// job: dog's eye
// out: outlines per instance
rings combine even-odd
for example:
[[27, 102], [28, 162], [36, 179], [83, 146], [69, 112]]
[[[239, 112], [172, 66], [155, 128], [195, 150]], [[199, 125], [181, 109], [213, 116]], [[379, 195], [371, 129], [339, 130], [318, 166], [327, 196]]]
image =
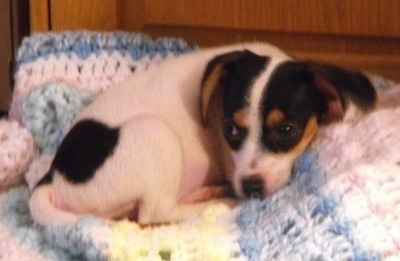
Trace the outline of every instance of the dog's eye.
[[265, 146], [269, 149], [273, 151], [286, 151], [292, 148], [299, 142], [302, 136], [303, 131], [301, 127], [298, 123], [290, 121], [285, 121], [275, 128], [269, 129], [264, 129], [262, 139]]
[[299, 128], [293, 123], [288, 122], [281, 125], [278, 130], [279, 135], [283, 138], [288, 139], [297, 136], [299, 132]]
[[285, 125], [280, 126], [278, 131], [280, 135], [281, 136], [285, 138], [291, 137], [293, 135], [295, 131], [295, 127], [291, 124], [283, 124]]
[[225, 136], [228, 137], [234, 137], [240, 134], [238, 128], [232, 120], [225, 120], [224, 125], [223, 131]]
[[226, 119], [224, 120], [223, 129], [223, 134], [226, 140], [231, 147], [231, 148], [235, 150], [239, 148], [242, 142], [246, 136], [247, 134], [247, 129], [238, 127], [233, 120], [234, 119]]

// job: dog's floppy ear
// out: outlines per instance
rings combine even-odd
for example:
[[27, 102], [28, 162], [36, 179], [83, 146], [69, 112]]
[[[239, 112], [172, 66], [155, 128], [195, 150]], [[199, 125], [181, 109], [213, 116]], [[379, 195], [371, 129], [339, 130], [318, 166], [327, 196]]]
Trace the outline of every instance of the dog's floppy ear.
[[221, 90], [226, 82], [226, 78], [229, 70], [229, 65], [239, 60], [247, 51], [232, 51], [234, 52], [225, 53], [217, 56], [210, 60], [206, 67], [201, 83], [200, 100], [200, 106], [201, 120], [203, 125], [206, 125], [208, 121], [208, 112], [211, 101], [216, 92]]
[[375, 107], [377, 96], [376, 90], [366, 76], [360, 72], [352, 70], [343, 69], [332, 65], [313, 63], [311, 62], [309, 67], [312, 74], [315, 85], [323, 100], [321, 116], [321, 121], [326, 122], [342, 119], [347, 108], [350, 102], [357, 106], [362, 112], [366, 112]]

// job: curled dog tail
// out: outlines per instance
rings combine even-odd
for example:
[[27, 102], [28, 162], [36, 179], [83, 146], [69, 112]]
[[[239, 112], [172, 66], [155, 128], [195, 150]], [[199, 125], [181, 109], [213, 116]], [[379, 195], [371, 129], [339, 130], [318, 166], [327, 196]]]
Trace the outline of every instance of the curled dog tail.
[[74, 223], [78, 220], [78, 216], [70, 212], [61, 209], [56, 206], [53, 188], [52, 181], [46, 182], [45, 178], [50, 176], [48, 172], [45, 177], [39, 182], [33, 190], [30, 197], [29, 204], [30, 211], [34, 221], [41, 225], [60, 224], [70, 224]]

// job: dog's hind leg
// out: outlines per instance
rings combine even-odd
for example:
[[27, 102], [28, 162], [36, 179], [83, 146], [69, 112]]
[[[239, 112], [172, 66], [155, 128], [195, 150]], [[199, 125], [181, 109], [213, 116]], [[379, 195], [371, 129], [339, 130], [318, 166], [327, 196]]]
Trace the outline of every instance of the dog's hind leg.
[[140, 191], [138, 218], [138, 222], [142, 224], [146, 224], [170, 222], [183, 220], [200, 212], [207, 205], [204, 202], [187, 204], [178, 204], [178, 195], [180, 187], [183, 168], [183, 148], [181, 139], [167, 122], [155, 116], [149, 115], [136, 117], [124, 125], [122, 134], [125, 147], [135, 147], [135, 158], [130, 160], [131, 167], [134, 168], [135, 181], [140, 184], [136, 185]]
[[176, 204], [181, 180], [183, 159], [182, 142], [169, 123], [156, 116], [147, 114], [145, 115], [135, 116], [124, 124], [121, 129], [121, 136], [120, 153], [123, 152], [119, 158], [125, 158], [123, 163], [124, 171], [127, 175], [124, 179], [124, 194], [129, 193], [136, 194], [132, 200], [138, 203], [138, 222], [144, 224], [168, 222], [171, 210]]

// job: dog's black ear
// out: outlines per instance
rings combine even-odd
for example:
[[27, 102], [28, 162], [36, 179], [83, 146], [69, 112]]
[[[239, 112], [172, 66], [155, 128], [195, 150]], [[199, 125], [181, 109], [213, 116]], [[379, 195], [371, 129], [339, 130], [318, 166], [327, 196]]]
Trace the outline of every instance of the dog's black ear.
[[206, 125], [208, 121], [208, 112], [211, 100], [217, 91], [221, 91], [226, 82], [226, 78], [229, 70], [230, 65], [240, 60], [247, 51], [235, 51], [227, 53], [217, 56], [210, 60], [206, 67], [201, 84], [200, 99], [200, 104], [201, 120], [203, 125]]
[[244, 101], [244, 97], [247, 93], [250, 86], [254, 80], [266, 66], [269, 60], [269, 57], [258, 55], [248, 50], [241, 50], [239, 51], [233, 51], [219, 55], [210, 60], [205, 69], [202, 81], [201, 80], [200, 106], [201, 118], [203, 125], [207, 125], [208, 117], [211, 111], [215, 112], [215, 106], [221, 106], [222, 100], [229, 96], [229, 100], [236, 105], [230, 104], [229, 109], [237, 109], [245, 104], [239, 104]]
[[358, 71], [343, 69], [332, 65], [313, 63], [311, 61], [309, 68], [313, 76], [315, 85], [321, 96], [323, 101], [323, 109], [321, 113], [321, 121], [326, 122], [342, 119], [346, 110], [350, 103], [350, 102], [357, 106], [362, 112], [367, 112], [375, 107], [377, 99], [377, 94], [375, 89], [368, 78], [362, 73]]

